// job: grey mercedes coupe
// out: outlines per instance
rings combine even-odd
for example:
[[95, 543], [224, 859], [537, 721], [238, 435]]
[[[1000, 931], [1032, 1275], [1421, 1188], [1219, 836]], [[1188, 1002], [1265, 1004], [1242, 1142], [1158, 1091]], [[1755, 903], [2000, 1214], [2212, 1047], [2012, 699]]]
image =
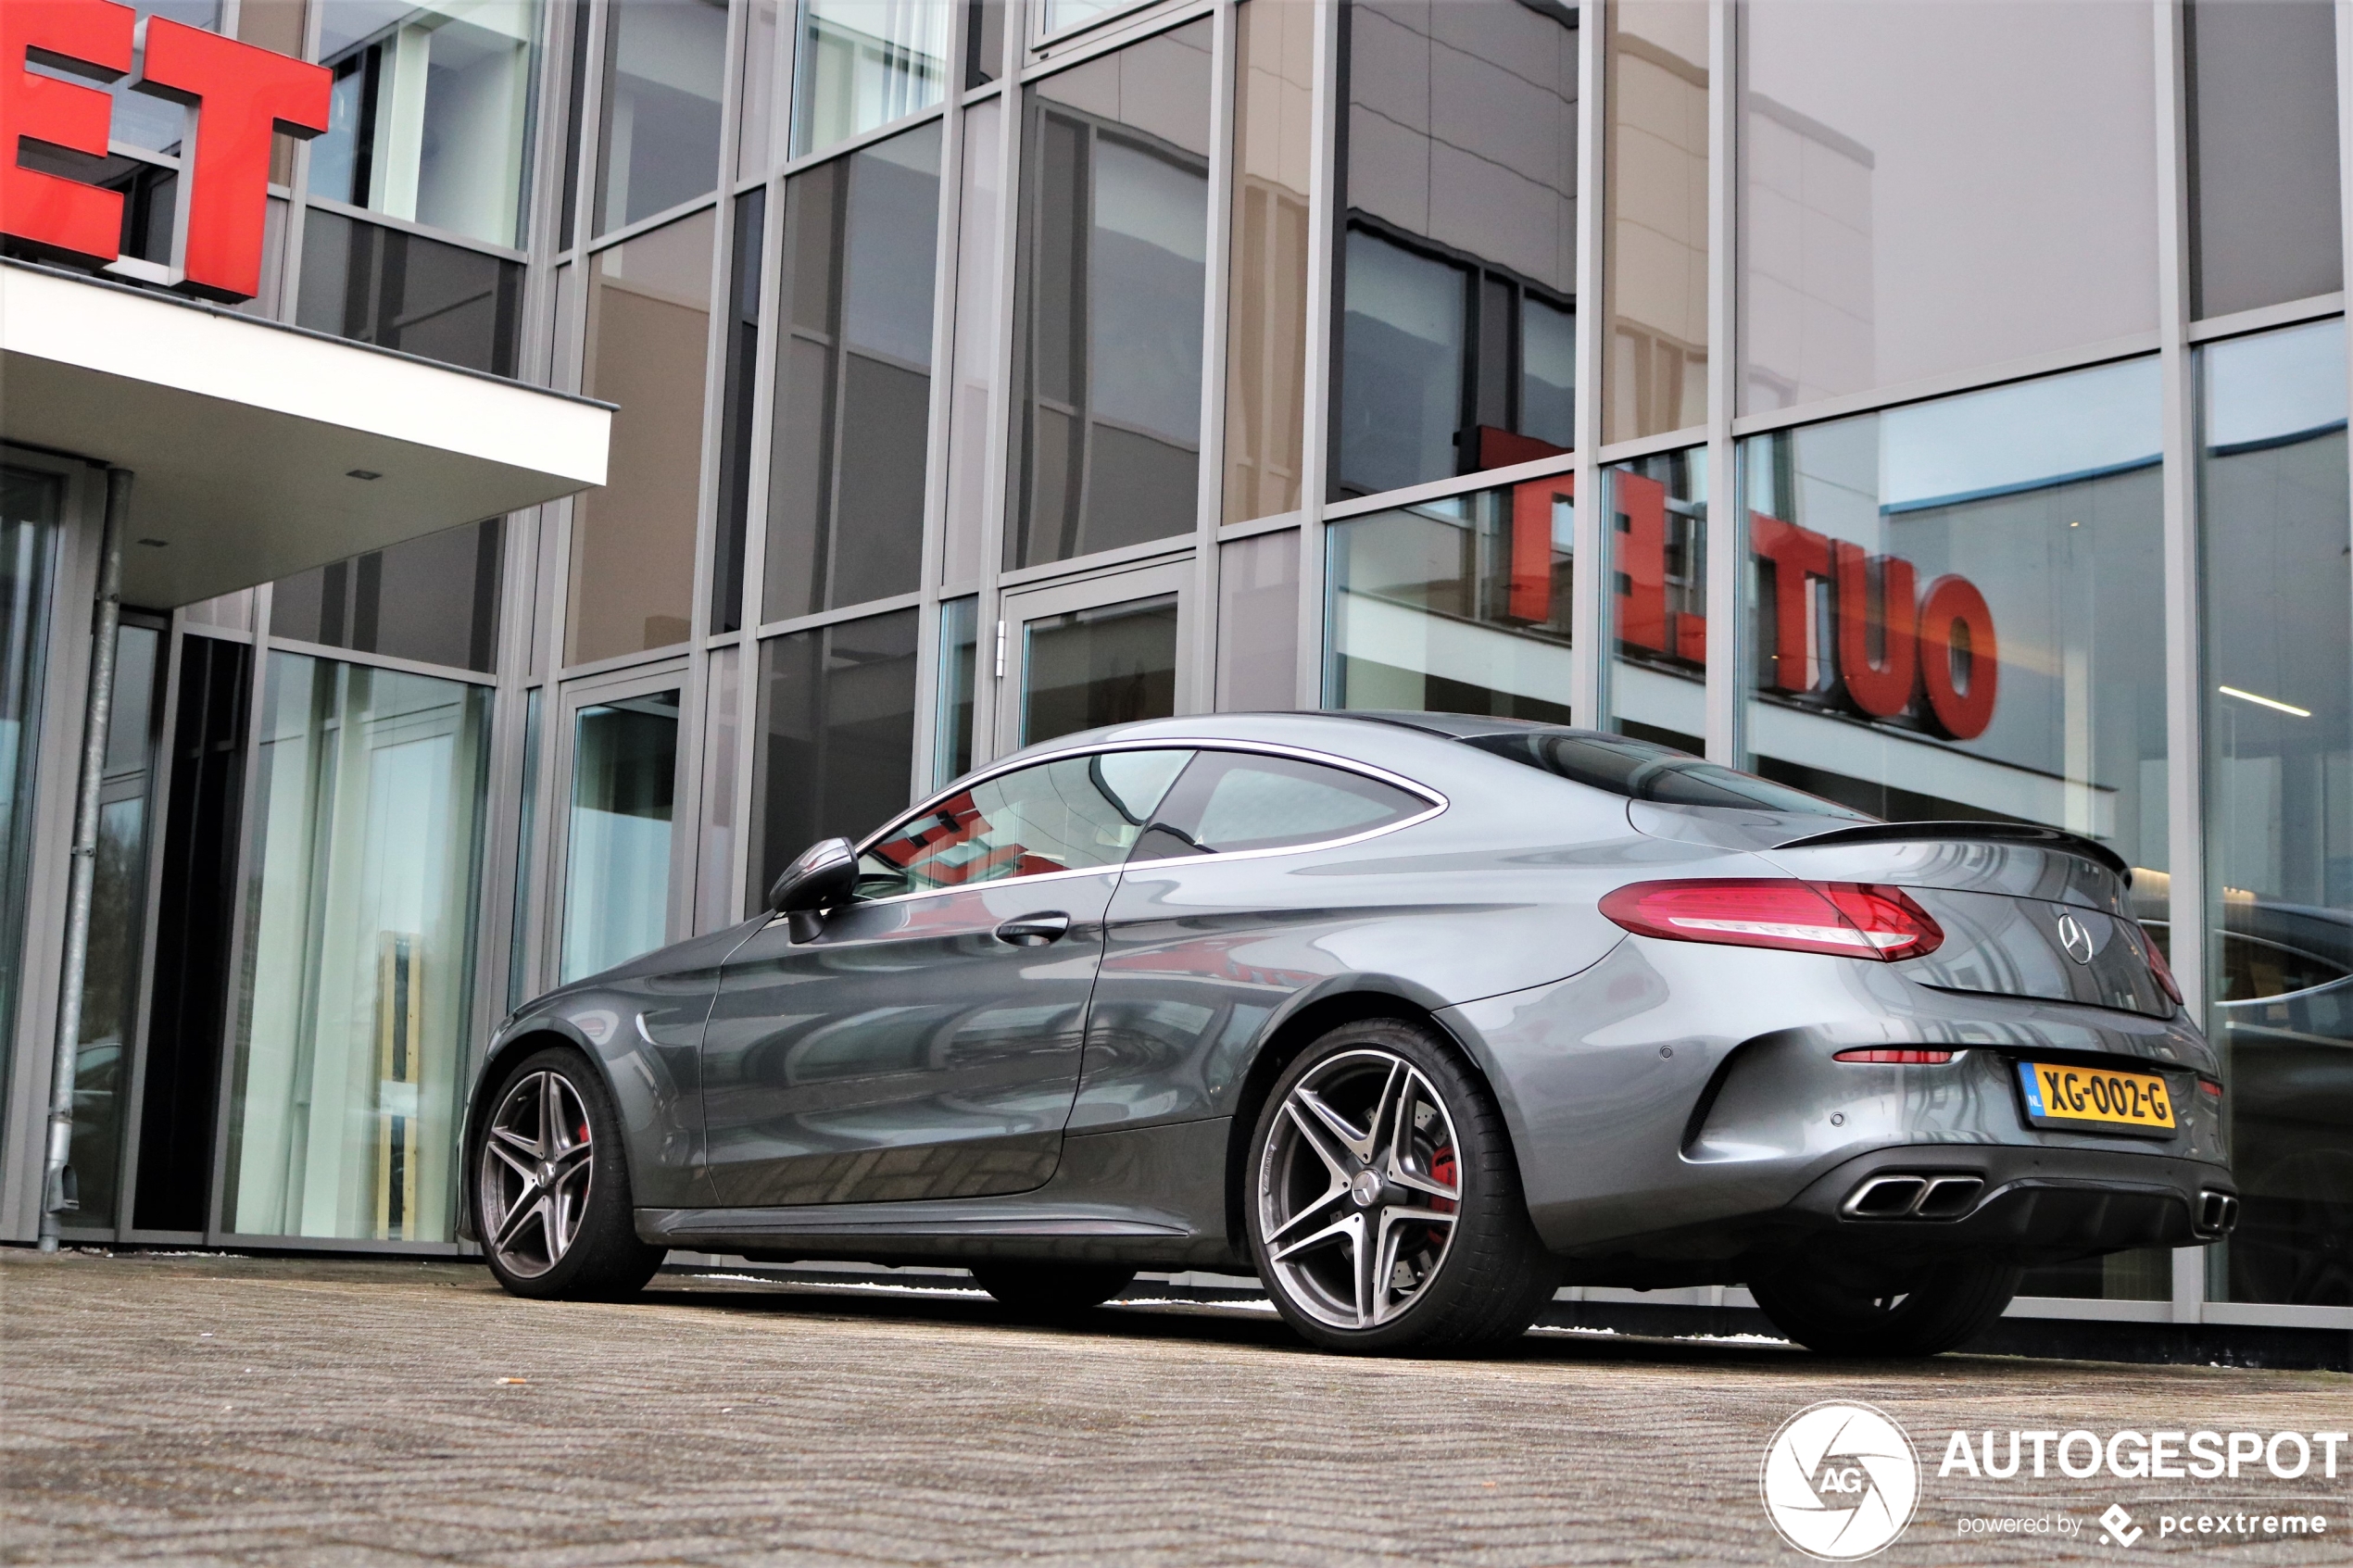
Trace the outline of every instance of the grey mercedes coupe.
[[1413, 713], [1280, 713], [1131, 722], [1038, 745], [973, 773], [869, 836], [813, 845], [775, 884], [771, 912], [568, 985], [523, 1007], [495, 1034], [467, 1117], [470, 1226], [505, 1287], [530, 1298], [608, 1298], [640, 1288], [671, 1248], [750, 1258], [961, 1265], [1017, 1311], [1068, 1314], [1114, 1297], [1141, 1270], [1252, 1270], [1299, 1334], [1334, 1350], [1428, 1351], [1517, 1336], [1563, 1283], [1648, 1287], [1740, 1283], [1792, 1338], [1832, 1355], [1927, 1355], [1966, 1341], [2000, 1313], [2031, 1264], [2220, 1238], [2236, 1219], [2218, 1065], [2146, 932], [2125, 912], [2129, 868], [2103, 846], [2048, 829], [1994, 822], [1884, 823], [1783, 786], [1627, 737], [1511, 720]]

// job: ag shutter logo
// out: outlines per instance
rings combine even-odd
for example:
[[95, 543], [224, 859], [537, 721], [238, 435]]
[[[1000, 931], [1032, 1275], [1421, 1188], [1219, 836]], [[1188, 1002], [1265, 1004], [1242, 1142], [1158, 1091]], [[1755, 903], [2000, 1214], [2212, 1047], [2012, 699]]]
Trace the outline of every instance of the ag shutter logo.
[[1760, 1486], [1765, 1510], [1780, 1537], [1798, 1551], [1825, 1562], [1850, 1562], [1874, 1555], [1896, 1539], [1910, 1523], [1919, 1499], [1920, 1474], [1918, 1454], [1902, 1428], [1882, 1412], [1868, 1405], [1830, 1400], [1804, 1409], [1783, 1424], [1767, 1449]]

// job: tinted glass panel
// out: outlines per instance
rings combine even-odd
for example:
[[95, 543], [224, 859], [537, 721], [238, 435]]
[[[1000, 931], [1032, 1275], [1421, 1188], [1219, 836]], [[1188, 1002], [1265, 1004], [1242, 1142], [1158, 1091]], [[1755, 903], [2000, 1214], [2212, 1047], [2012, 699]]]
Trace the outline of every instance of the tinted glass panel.
[[1571, 475], [1565, 475], [1354, 518], [1328, 529], [1332, 593], [1328, 701], [1344, 709], [1421, 709], [1569, 721], [1573, 512]]
[[313, 207], [304, 219], [298, 324], [313, 330], [504, 377], [516, 374], [524, 269], [522, 265]]
[[936, 725], [934, 783], [943, 785], [972, 769], [977, 659], [977, 597], [968, 596], [945, 602], [941, 607], [937, 720]]
[[1633, 739], [1586, 732], [1532, 731], [1467, 737], [1466, 745], [1579, 783], [1627, 797], [1676, 806], [1744, 808], [1866, 821], [1865, 815], [1820, 797], [1713, 764], [1671, 748]]
[[249, 890], [248, 984], [235, 1038], [222, 1225], [244, 1235], [443, 1241], [453, 1232], [458, 1128], [469, 1047], [477, 891], [484, 811], [490, 692], [481, 687], [279, 652], [271, 656], [257, 776], [257, 866]]
[[[1573, 371], [1579, 26], [1569, 6], [1493, 0], [1414, 6], [1361, 0], [1347, 9], [1346, 274], [1336, 495], [1360, 495], [1554, 454], [1570, 445]], [[1288, 25], [1305, 30], [1302, 8], [1272, 4], [1266, 31], [1282, 12], [1300, 12]]]
[[0, 1074], [6, 1071], [19, 993], [23, 927], [29, 888], [32, 797], [49, 606], [48, 582], [53, 536], [64, 485], [55, 475], [15, 469], [0, 470], [0, 1019], [12, 1021], [0, 1034]]
[[722, 419], [723, 424], [717, 549], [711, 591], [711, 622], [713, 632], [737, 631], [742, 624], [746, 540], [751, 481], [750, 463], [764, 235], [765, 188], [751, 191], [736, 201]]
[[1753, 560], [1750, 735], [1755, 771], [1889, 820], [1955, 818], [2025, 821], [2070, 830], [2111, 846], [2130, 863], [2162, 872], [2167, 863], [2158, 374], [2155, 359], [2143, 359], [1752, 439], [1741, 447]]
[[591, 974], [662, 946], [668, 931], [680, 694], [671, 691], [583, 708], [575, 717], [560, 983]]
[[1700, 753], [1705, 726], [1707, 453], [1702, 446], [1614, 465], [1603, 474], [1609, 498], [1610, 606], [1616, 654], [1607, 689], [1614, 729], [1687, 751]]
[[2224, 1052], [2231, 1150], [2244, 1206], [2236, 1234], [2209, 1255], [2209, 1292], [2226, 1300], [2352, 1306], [2353, 1195], [2353, 571], [2347, 558], [2347, 345], [2341, 320], [2209, 345], [2200, 353], [2206, 445], [2200, 469], [2205, 583], [2207, 703], [2210, 1031]]
[[1021, 744], [1026, 745], [1102, 725], [1168, 716], [1175, 711], [1177, 602], [1173, 595], [1032, 620], [1026, 623]]
[[597, 230], [602, 232], [637, 221], [711, 191], [717, 183], [727, 12], [720, 0], [618, 0], [609, 14]]
[[709, 210], [598, 253], [593, 262], [583, 390], [620, 407], [612, 420], [609, 484], [574, 499], [568, 662], [580, 663], [682, 642], [687, 637], [692, 604], [714, 218]]
[[1629, 439], [1697, 425], [1706, 418], [1708, 225], [1708, 7], [1696, 0], [1623, 0], [1606, 8], [1612, 22], [1607, 60], [1610, 132], [1606, 169], [1604, 273], [1609, 303], [1609, 336], [1604, 351], [1604, 439]]
[[795, 156], [806, 156], [930, 107], [943, 95], [953, 0], [800, 0]]
[[[187, 110], [181, 103], [132, 89], [135, 71], [107, 85], [115, 100], [109, 132], [110, 140], [177, 155], [187, 126]], [[140, 21], [156, 16], [204, 30], [217, 30], [220, 20], [220, 0], [129, 0]]]
[[864, 835], [903, 808], [913, 782], [918, 612], [912, 608], [779, 637], [765, 644], [761, 701], [762, 749], [758, 774], [760, 847], [751, 894], [758, 900], [796, 856], [820, 838]]
[[1243, 6], [1236, 33], [1235, 164], [1230, 220], [1224, 516], [1228, 523], [1287, 512], [1300, 506], [1303, 430], [1314, 26], [1314, 7], [1277, 2]]
[[2187, 8], [2192, 154], [2195, 313], [2210, 317], [2334, 292], [2343, 286], [2338, 169], [2336, 18], [2326, 0], [2266, 0], [2265, 4], [2193, 0]]
[[484, 671], [493, 670], [497, 653], [504, 530], [501, 520], [495, 519], [398, 544], [279, 582], [273, 589], [270, 632], [275, 636]]
[[786, 183], [785, 339], [778, 353], [764, 617], [773, 621], [912, 591], [920, 584], [930, 385], [942, 129], [934, 122], [796, 176]]
[[1005, 35], [1005, 0], [968, 0], [968, 54], [965, 87], [974, 88], [996, 80], [1001, 72]]
[[1000, 149], [1004, 110], [1001, 97], [969, 108], [963, 122], [965, 139], [957, 250], [956, 304], [945, 541], [941, 565], [942, 583], [961, 586], [977, 580], [989, 488], [989, 460], [998, 443], [993, 432], [994, 403], [1000, 391], [999, 346], [1004, 320], [998, 295], [1002, 207]]
[[333, 73], [328, 132], [310, 144], [309, 193], [501, 245], [520, 245], [538, 9], [535, 0], [445, 0], [420, 6], [332, 0], [324, 6], [320, 58]]
[[1296, 707], [1300, 632], [1299, 533], [1289, 529], [1225, 543], [1219, 546], [1216, 695], [1216, 710], [1287, 709]]
[[859, 896], [875, 897], [1118, 863], [1126, 859], [1153, 810], [1191, 754], [1181, 749], [1113, 752], [1068, 759], [1000, 775], [944, 800], [878, 842], [860, 858]]
[[1431, 802], [1390, 784], [1346, 771], [1284, 758], [1227, 752], [1203, 752], [1188, 771], [1136, 854], [1139, 859], [1188, 853], [1222, 853], [1303, 845], [1370, 831], [1428, 809]]
[[1925, 0], [1895, 6], [1863, 0], [1778, 0], [1746, 14], [1745, 154], [1739, 257], [1744, 327], [1742, 411], [1779, 408], [2156, 329], [2157, 320], [2153, 26], [2145, 11], [2103, 0]]
[[1194, 528], [1198, 491], [1207, 225], [1211, 27], [1205, 19], [1048, 78], [1031, 89], [1017, 375], [1023, 396], [1017, 472], [1005, 552], [1011, 569], [1184, 533]]

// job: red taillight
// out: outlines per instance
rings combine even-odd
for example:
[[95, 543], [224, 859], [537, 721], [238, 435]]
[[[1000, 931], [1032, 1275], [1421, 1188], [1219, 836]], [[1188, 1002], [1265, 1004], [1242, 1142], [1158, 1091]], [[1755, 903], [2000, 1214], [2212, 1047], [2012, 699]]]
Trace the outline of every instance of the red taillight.
[[1833, 1060], [1839, 1062], [1908, 1065], [1933, 1065], [1949, 1063], [1957, 1053], [1948, 1050], [1901, 1048], [1856, 1048], [1834, 1052]]
[[1928, 913], [1899, 888], [1856, 884], [1811, 884], [1793, 879], [1694, 879], [1632, 884], [1616, 890], [1600, 900], [1600, 912], [1629, 932], [1656, 937], [1872, 958], [1887, 961], [1921, 956], [1939, 947], [1944, 934]]
[[2134, 922], [2139, 931], [2142, 948], [2149, 968], [2163, 991], [2177, 1007], [2183, 1002], [2183, 994], [2163, 952], [2147, 928]]
[[2201, 1078], [2197, 1081], [2200, 1091], [2206, 1096], [2218, 1102], [2222, 1099], [2224, 1093], [2224, 1086], [2219, 1082]]

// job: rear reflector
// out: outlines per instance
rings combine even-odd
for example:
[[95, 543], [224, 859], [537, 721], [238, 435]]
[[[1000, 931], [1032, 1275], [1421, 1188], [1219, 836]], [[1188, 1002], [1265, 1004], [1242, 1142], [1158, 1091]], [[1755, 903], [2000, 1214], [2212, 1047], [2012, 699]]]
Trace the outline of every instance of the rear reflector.
[[1949, 1064], [1957, 1053], [1947, 1050], [1900, 1048], [1857, 1048], [1835, 1052], [1833, 1060], [1841, 1062], [1856, 1063], [1914, 1065]]
[[2218, 1101], [2223, 1098], [2224, 1088], [2221, 1083], [2202, 1078], [2197, 1081], [2200, 1091], [2208, 1098]]
[[1615, 890], [1599, 901], [1602, 914], [1636, 935], [1677, 940], [1755, 947], [1871, 958], [1886, 961], [1922, 956], [1940, 946], [1944, 934], [1928, 913], [1899, 888], [1858, 884], [1812, 884], [1793, 879], [1693, 879], [1631, 884]]

